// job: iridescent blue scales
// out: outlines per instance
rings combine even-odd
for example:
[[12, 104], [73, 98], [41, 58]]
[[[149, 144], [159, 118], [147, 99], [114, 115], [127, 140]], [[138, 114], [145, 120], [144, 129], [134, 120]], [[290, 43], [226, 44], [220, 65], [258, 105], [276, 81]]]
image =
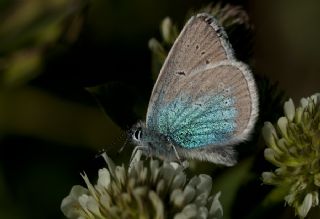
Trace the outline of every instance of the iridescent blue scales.
[[159, 107], [159, 112], [157, 118], [157, 122], [155, 122], [155, 129], [169, 137], [176, 144], [186, 148], [197, 148], [205, 146], [209, 144], [217, 144], [230, 138], [236, 127], [235, 119], [237, 114], [237, 110], [234, 106], [234, 101], [232, 97], [225, 98], [224, 96], [220, 95], [210, 96], [210, 98], [201, 105], [194, 103], [188, 98], [182, 98], [171, 102], [165, 105]]
[[218, 24], [214, 18], [206, 14], [200, 14], [191, 18], [185, 26], [171, 49], [158, 77], [151, 96], [148, 108], [146, 123], [139, 123], [134, 129], [133, 140], [137, 145], [136, 150], [142, 150], [145, 154], [157, 156], [169, 160], [193, 159], [204, 160], [230, 166], [236, 163], [233, 146], [247, 139], [251, 133], [258, 114], [257, 106], [258, 100], [255, 82], [247, 65], [236, 60], [224, 30]]

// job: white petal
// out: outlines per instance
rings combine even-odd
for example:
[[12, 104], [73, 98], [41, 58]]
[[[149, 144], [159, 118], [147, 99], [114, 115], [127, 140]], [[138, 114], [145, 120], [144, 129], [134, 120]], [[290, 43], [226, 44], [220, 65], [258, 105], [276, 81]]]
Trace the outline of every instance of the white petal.
[[313, 203], [312, 206], [316, 206], [319, 205], [319, 193], [317, 191], [313, 191], [315, 192], [312, 192], [313, 199]]
[[219, 200], [219, 198], [221, 194], [221, 192], [219, 192], [215, 195], [210, 208], [209, 213], [210, 216], [215, 216], [219, 218], [221, 218], [218, 216], [223, 216], [223, 209], [221, 204]]
[[72, 219], [77, 218], [79, 217], [81, 213], [80, 204], [78, 201], [79, 196], [80, 196], [84, 194], [88, 194], [88, 190], [85, 188], [79, 185], [75, 185], [77, 186], [73, 186], [71, 190], [69, 195], [62, 200], [61, 206], [61, 210], [66, 217]]
[[138, 175], [138, 177], [137, 181], [142, 182], [146, 182], [146, 181], [148, 177], [148, 168], [143, 166], [140, 171]]
[[174, 216], [174, 219], [183, 219], [196, 218], [197, 214], [197, 206], [193, 204], [192, 204], [185, 206], [182, 211]]
[[116, 178], [122, 186], [123, 185], [125, 184], [126, 176], [126, 172], [124, 167], [122, 166], [116, 166], [115, 171]]
[[179, 168], [179, 167], [181, 165], [176, 162], [170, 162], [170, 165], [174, 168], [172, 169], [176, 169], [175, 170]]
[[169, 164], [171, 163], [165, 162], [164, 162], [161, 168], [161, 173], [160, 173], [163, 178], [166, 182], [171, 182], [176, 174], [176, 172], [174, 168]]
[[194, 203], [198, 206], [205, 206], [207, 204], [208, 200], [208, 195], [207, 193], [203, 193], [201, 194], [196, 196], [196, 199], [192, 202]]
[[266, 148], [264, 151], [264, 157], [270, 162], [275, 165], [279, 167], [280, 165], [281, 167], [281, 163], [277, 160], [276, 159], [276, 154], [274, 150], [270, 148]]
[[278, 149], [276, 142], [277, 139], [278, 141], [278, 137], [275, 129], [273, 125], [269, 122], [265, 122], [263, 127], [262, 130], [262, 134], [265, 141], [268, 147], [272, 148], [278, 152], [276, 153], [282, 153], [281, 150]]
[[150, 163], [150, 167], [151, 179], [151, 183], [155, 183], [158, 179], [159, 173], [160, 172], [159, 165], [159, 161], [157, 160], [151, 160]]
[[95, 199], [94, 199], [91, 197], [89, 197], [87, 201], [87, 207], [90, 212], [99, 217], [103, 217], [102, 216], [99, 209], [99, 203], [96, 202]]
[[165, 192], [166, 188], [165, 180], [164, 179], [160, 179], [158, 183], [157, 182], [156, 190], [157, 194], [163, 194], [161, 193]]
[[188, 185], [190, 185], [194, 187], [198, 186], [197, 185], [200, 181], [200, 179], [196, 176], [194, 176], [189, 180]]
[[96, 191], [94, 187], [90, 182], [89, 178], [87, 177], [86, 173], [85, 173], [81, 174], [81, 175], [85, 182], [91, 195], [97, 200], [98, 200], [98, 195], [97, 197]]
[[151, 38], [148, 43], [148, 46], [151, 51], [159, 53], [159, 52], [161, 53], [165, 53], [164, 49], [160, 43], [155, 38]]
[[208, 175], [204, 174], [200, 174], [199, 176], [200, 182], [196, 187], [197, 189], [197, 193], [199, 194], [204, 193], [208, 195], [211, 191], [212, 187], [212, 178]]
[[305, 98], [301, 98], [300, 103], [303, 108], [306, 108], [308, 105], [308, 100]]
[[264, 122], [264, 127], [262, 128], [266, 130], [266, 134], [271, 135], [277, 138], [278, 138], [276, 131], [273, 125], [271, 124], [273, 123], [268, 122]]
[[286, 153], [287, 155], [288, 151], [288, 147], [287, 149], [288, 143], [288, 141], [284, 138], [282, 138], [278, 140], [277, 143], [277, 149], [278, 147], [281, 151], [282, 152]]
[[89, 199], [89, 196], [85, 194], [81, 195], [78, 199], [79, 203], [83, 209], [87, 209], [87, 203]]
[[316, 173], [318, 174], [314, 174], [314, 184], [319, 187], [320, 185], [320, 173]]
[[187, 185], [184, 190], [183, 192], [185, 197], [185, 203], [187, 203], [191, 202], [194, 198], [196, 194], [196, 192], [194, 188], [195, 187], [193, 187], [189, 185]]
[[176, 189], [172, 191], [170, 197], [170, 201], [177, 207], [181, 207], [184, 203], [184, 199], [185, 197], [181, 189]]
[[149, 199], [150, 199], [152, 204], [155, 209], [156, 214], [154, 218], [157, 219], [161, 219], [165, 218], [164, 213], [164, 208], [163, 203], [161, 199], [159, 197], [155, 192], [151, 190], [149, 193]]
[[284, 199], [289, 205], [293, 205], [291, 204], [296, 200], [296, 196], [294, 194], [291, 193], [287, 195], [284, 197]]
[[106, 153], [105, 152], [102, 154], [101, 155], [104, 159], [107, 164], [109, 170], [111, 175], [114, 177], [115, 177], [115, 167], [116, 167], [112, 160], [108, 157]]
[[299, 123], [301, 122], [303, 112], [303, 108], [301, 107], [299, 107], [296, 109], [295, 120], [298, 124]]
[[181, 187], [185, 184], [186, 180], [186, 175], [182, 172], [179, 173], [179, 174], [175, 176], [171, 184], [171, 188], [174, 189]]
[[88, 208], [88, 203], [90, 198], [91, 197], [85, 194], [84, 194], [82, 195], [78, 198], [78, 202], [79, 201], [81, 208], [82, 206], [82, 208], [86, 213], [89, 217], [90, 218], [94, 218], [93, 214], [92, 214]]
[[101, 196], [99, 202], [100, 200], [101, 205], [105, 208], [107, 209], [110, 208], [111, 201], [109, 200], [111, 199], [109, 195], [105, 194]]
[[105, 168], [101, 169], [100, 169], [98, 173], [98, 178], [97, 185], [102, 187], [103, 188], [108, 189], [106, 188], [110, 188], [109, 187], [111, 180], [109, 171]]
[[139, 187], [135, 188], [132, 192], [136, 197], [141, 197], [146, 195], [148, 191], [146, 187]]
[[316, 93], [312, 95], [311, 98], [314, 102], [316, 104], [318, 104], [320, 101], [320, 93]]
[[200, 207], [198, 210], [198, 218], [201, 219], [207, 219], [208, 217], [208, 213], [209, 215], [208, 210], [206, 207]]
[[293, 102], [291, 98], [289, 100], [284, 103], [284, 112], [286, 116], [289, 120], [289, 121], [293, 121], [295, 113], [295, 107]]
[[182, 213], [177, 213], [176, 215], [175, 213], [174, 219], [185, 219], [185, 215]]
[[306, 217], [306, 215], [307, 215], [309, 211], [312, 206], [312, 195], [313, 194], [309, 193], [305, 196], [303, 203], [299, 206], [297, 210], [298, 210], [298, 214], [302, 217]]
[[131, 156], [131, 161], [128, 168], [128, 172], [130, 175], [131, 169], [137, 168], [136, 167], [136, 166], [139, 162], [141, 158], [142, 154], [142, 151], [141, 150], [137, 150], [135, 154], [134, 154], [132, 158]]
[[262, 175], [263, 182], [267, 184], [274, 184], [276, 175], [272, 172], [263, 172]]
[[283, 136], [288, 139], [287, 128], [288, 124], [288, 120], [287, 117], [281, 117], [280, 119], [279, 117], [277, 124], [282, 134], [282, 136]]
[[168, 42], [170, 41], [171, 37], [172, 22], [170, 18], [168, 17], [167, 17], [162, 21], [161, 26], [162, 35], [165, 41]]

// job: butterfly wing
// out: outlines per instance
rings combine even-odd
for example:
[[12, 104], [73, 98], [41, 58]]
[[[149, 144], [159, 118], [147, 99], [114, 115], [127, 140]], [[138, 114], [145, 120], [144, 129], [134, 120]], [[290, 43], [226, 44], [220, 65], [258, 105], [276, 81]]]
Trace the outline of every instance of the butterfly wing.
[[[173, 141], [180, 155], [184, 157], [206, 160], [231, 166], [235, 161], [232, 147], [228, 147], [247, 138], [256, 119], [257, 113], [257, 100], [255, 84], [251, 74], [246, 65], [236, 61], [232, 54], [232, 50], [224, 36], [224, 32], [209, 15], [201, 14], [196, 17], [191, 18], [174, 44], [162, 69], [152, 94], [147, 115], [147, 127], [166, 135]], [[203, 52], [209, 56], [201, 55]]]
[[217, 23], [212, 16], [205, 14], [201, 14], [191, 17], [190, 19], [184, 27], [171, 49], [160, 71], [159, 75], [152, 92], [148, 109], [146, 121], [147, 125], [152, 127], [157, 121], [154, 121], [157, 108], [163, 102], [170, 101], [166, 98], [173, 98], [168, 91], [173, 87], [179, 84], [180, 76], [183, 75], [187, 76], [193, 70], [199, 66], [205, 65], [207, 63], [211, 63], [224, 60], [233, 59], [233, 52], [230, 45], [226, 39], [226, 35], [224, 31]]

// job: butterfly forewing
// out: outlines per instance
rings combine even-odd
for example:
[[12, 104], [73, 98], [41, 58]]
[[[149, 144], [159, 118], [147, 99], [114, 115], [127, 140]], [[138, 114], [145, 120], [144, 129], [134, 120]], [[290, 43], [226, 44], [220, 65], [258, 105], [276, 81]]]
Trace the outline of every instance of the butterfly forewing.
[[161, 70], [151, 96], [146, 120], [147, 126], [151, 126], [156, 123], [153, 111], [157, 111], [157, 106], [170, 99], [170, 92], [167, 91], [174, 87], [179, 87], [181, 76], [187, 76], [192, 71], [196, 69], [200, 66], [219, 61], [231, 59], [233, 58], [232, 50], [227, 40], [225, 39], [226, 35], [224, 31], [211, 16], [204, 14], [199, 14], [199, 15], [192, 17], [185, 26], [171, 49], [165, 62]]

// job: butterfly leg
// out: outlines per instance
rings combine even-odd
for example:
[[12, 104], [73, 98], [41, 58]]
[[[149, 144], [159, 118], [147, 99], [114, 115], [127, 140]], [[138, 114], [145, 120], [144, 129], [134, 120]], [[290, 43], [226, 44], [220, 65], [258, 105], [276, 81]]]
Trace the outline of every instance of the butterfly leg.
[[182, 162], [180, 157], [174, 145], [172, 144], [170, 144], [171, 148], [172, 148], [179, 163], [182, 165]]
[[143, 149], [144, 150], [149, 148], [145, 146], [136, 146], [133, 151], [130, 159], [129, 166], [128, 170], [130, 171], [134, 165], [135, 164], [140, 160], [142, 153]]
[[148, 149], [148, 147], [144, 146], [136, 146], [133, 151], [130, 159], [130, 164], [134, 158], [135, 158], [138, 151], [141, 150]]

